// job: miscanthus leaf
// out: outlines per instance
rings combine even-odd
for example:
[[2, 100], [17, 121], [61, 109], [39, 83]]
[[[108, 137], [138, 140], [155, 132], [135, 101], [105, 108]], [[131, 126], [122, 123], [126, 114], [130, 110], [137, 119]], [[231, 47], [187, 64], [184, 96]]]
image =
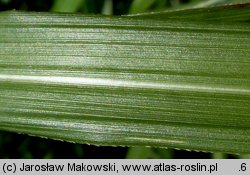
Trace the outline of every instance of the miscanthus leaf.
[[[101, 145], [145, 146], [166, 147], [206, 151], [218, 151], [232, 153], [250, 153], [250, 35], [249, 14], [241, 12], [249, 9], [249, 4], [238, 6], [222, 7], [221, 11], [216, 12], [216, 8], [170, 12], [156, 18], [149, 16], [114, 17], [24, 12], [9, 11], [0, 13], [0, 129], [3, 130], [74, 142]], [[214, 11], [214, 19], [207, 20], [206, 16], [211, 15], [210, 11]], [[223, 18], [216, 19], [216, 13], [224, 14]], [[171, 14], [175, 14], [175, 20], [170, 19]], [[185, 13], [185, 20], [178, 20], [178, 15], [181, 19]], [[198, 19], [192, 20], [195, 15]]]

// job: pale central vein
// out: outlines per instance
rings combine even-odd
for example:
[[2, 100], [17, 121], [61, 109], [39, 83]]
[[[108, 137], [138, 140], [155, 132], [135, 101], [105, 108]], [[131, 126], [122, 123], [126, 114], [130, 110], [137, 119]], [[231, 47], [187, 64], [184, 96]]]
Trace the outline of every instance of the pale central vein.
[[164, 83], [152, 82], [134, 81], [130, 80], [119, 80], [103, 78], [94, 78], [74, 77], [52, 76], [35, 76], [15, 75], [0, 75], [0, 81], [7, 81], [30, 82], [34, 82], [52, 84], [61, 84], [78, 85], [82, 85], [105, 86], [118, 87], [139, 88], [162, 89], [172, 90], [197, 91], [214, 92], [233, 93], [250, 94], [250, 89], [243, 89], [227, 87], [223, 86], [224, 85], [218, 86], [208, 86], [192, 84], [188, 84], [168, 82]]

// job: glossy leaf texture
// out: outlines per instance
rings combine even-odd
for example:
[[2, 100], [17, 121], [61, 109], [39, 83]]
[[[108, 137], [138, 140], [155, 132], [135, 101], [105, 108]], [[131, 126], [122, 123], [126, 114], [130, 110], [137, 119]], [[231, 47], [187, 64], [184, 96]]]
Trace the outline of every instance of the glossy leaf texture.
[[[250, 28], [248, 14], [242, 14], [242, 21], [236, 13], [242, 13], [241, 9], [234, 6], [224, 9], [223, 13], [232, 19], [225, 20], [227, 16], [219, 20], [206, 20], [205, 16], [214, 8], [194, 10], [199, 19], [192, 20], [192, 15], [186, 20], [175, 20], [165, 17], [131, 16], [115, 17], [44, 13], [8, 11], [0, 13], [0, 130], [15, 132], [73, 142], [99, 145], [146, 146], [178, 148], [213, 152], [217, 151], [231, 153], [250, 153]], [[181, 15], [195, 12], [188, 10], [169, 13]], [[233, 19], [231, 13], [237, 16], [237, 21]], [[250, 8], [246, 4], [243, 11]], [[214, 14], [223, 12], [214, 10]]]

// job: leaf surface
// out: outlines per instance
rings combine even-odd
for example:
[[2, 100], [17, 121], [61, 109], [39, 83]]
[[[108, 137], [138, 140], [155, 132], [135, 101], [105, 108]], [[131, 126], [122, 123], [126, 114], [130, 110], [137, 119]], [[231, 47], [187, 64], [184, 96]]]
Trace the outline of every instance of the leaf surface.
[[[37, 13], [9, 11], [0, 13], [0, 129], [15, 132], [74, 142], [101, 145], [145, 146], [166, 147], [206, 151], [217, 151], [231, 153], [250, 153], [250, 34], [249, 15], [244, 13], [243, 17], [233, 21], [225, 20], [227, 16], [220, 20], [190, 20], [173, 20], [166, 17], [156, 19], [146, 16], [128, 16], [120, 17], [88, 16], [68, 14]], [[188, 11], [179, 11], [178, 15], [190, 13], [200, 16], [210, 15], [208, 9], [201, 9], [194, 12]], [[224, 8], [224, 14], [231, 18], [241, 11], [237, 7]]]

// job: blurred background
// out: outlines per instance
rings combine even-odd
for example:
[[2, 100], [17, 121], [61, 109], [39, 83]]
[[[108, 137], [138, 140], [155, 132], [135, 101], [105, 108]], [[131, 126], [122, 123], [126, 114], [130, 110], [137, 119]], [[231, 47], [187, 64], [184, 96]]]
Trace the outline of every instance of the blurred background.
[[[181, 158], [183, 159], [190, 158], [195, 159], [204, 158], [202, 159], [211, 158], [250, 158], [250, 155], [232, 155], [220, 153], [209, 153], [190, 151], [169, 149], [134, 147], [106, 147], [87, 145], [76, 144], [40, 138], [19, 134], [0, 131], [0, 158], [100, 158], [98, 159], [105, 158], [152, 158], [175, 159]], [[0, 11], [10, 10], [17, 9], [15, 10], [32, 11], [76, 13], [89, 14], [120, 15], [142, 13], [156, 11], [172, 10], [176, 9], [195, 8], [206, 7], [225, 4], [234, 3], [250, 2], [250, 0], [0, 0]]]

